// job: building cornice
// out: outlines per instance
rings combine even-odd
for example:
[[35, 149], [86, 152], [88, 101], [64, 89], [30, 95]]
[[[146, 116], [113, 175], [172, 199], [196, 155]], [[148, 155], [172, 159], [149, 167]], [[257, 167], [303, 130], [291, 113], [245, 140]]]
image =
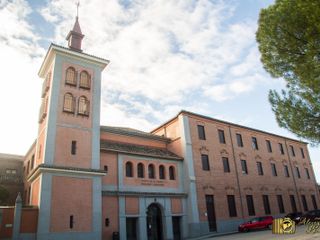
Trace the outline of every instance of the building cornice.
[[38, 73], [39, 78], [44, 78], [45, 76], [45, 71], [50, 63], [53, 57], [54, 57], [54, 53], [57, 53], [64, 54], [71, 57], [76, 58], [90, 62], [98, 65], [103, 69], [108, 65], [110, 61], [102, 58], [96, 57], [96, 56], [77, 51], [64, 47], [51, 43], [51, 44], [47, 52], [43, 62]]
[[251, 131], [260, 133], [273, 136], [275, 137], [282, 138], [282, 139], [290, 141], [304, 144], [309, 144], [306, 142], [295, 139], [290, 138], [272, 133], [257, 129], [229, 122], [222, 120], [217, 119], [203, 115], [188, 111], [184, 110], [181, 110], [177, 115], [170, 119], [153, 130], [150, 132], [152, 133], [156, 132], [159, 129], [167, 125], [171, 122], [175, 120], [180, 116], [178, 115], [184, 115], [196, 117], [211, 121], [212, 121], [230, 126], [231, 126], [244, 129]]
[[4, 160], [8, 161], [7, 160], [13, 161], [17, 160], [15, 161], [23, 162], [24, 160], [24, 156], [20, 155], [10, 154], [4, 153], [0, 153], [0, 160]]
[[73, 167], [55, 166], [56, 165], [39, 164], [27, 177], [27, 181], [32, 181], [38, 177], [41, 173], [53, 173], [72, 174], [77, 175], [96, 176], [104, 176], [108, 173], [106, 171], [98, 169], [78, 168]]
[[115, 191], [109, 190], [111, 191], [102, 191], [102, 195], [105, 196], [109, 195], [118, 196], [130, 196], [149, 197], [153, 197], [157, 198], [158, 197], [178, 197], [185, 198], [189, 195], [188, 194], [183, 192], [179, 193], [161, 192], [146, 192], [128, 191]]

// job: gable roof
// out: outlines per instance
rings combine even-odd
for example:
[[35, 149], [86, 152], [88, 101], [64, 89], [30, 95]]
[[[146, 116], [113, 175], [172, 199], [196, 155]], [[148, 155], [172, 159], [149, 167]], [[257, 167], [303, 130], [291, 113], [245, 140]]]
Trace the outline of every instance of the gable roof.
[[103, 132], [115, 133], [116, 134], [131, 136], [139, 137], [156, 140], [161, 141], [170, 142], [170, 139], [165, 137], [142, 131], [136, 129], [124, 127], [106, 126], [100, 126], [100, 130]]
[[181, 157], [171, 152], [166, 149], [151, 147], [144, 146], [140, 145], [128, 144], [121, 143], [108, 141], [101, 141], [100, 144], [100, 149], [103, 150], [129, 154], [146, 156], [151, 157], [166, 159], [180, 160], [184, 160]]

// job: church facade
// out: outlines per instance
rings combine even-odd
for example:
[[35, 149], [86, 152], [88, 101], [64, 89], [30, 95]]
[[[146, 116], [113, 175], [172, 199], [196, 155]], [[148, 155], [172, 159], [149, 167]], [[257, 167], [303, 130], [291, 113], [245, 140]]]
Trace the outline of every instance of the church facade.
[[122, 239], [182, 239], [200, 236], [212, 232], [225, 232], [237, 230], [237, 225], [251, 217], [267, 215], [282, 216], [286, 213], [299, 211], [303, 212], [318, 208], [320, 204], [316, 181], [306, 143], [258, 130], [215, 119], [186, 111], [181, 111], [176, 116], [149, 133], [133, 129], [100, 125], [101, 72], [107, 67], [109, 61], [83, 52], [81, 46], [83, 35], [77, 18], [74, 27], [67, 36], [68, 48], [51, 44], [40, 68], [39, 75], [43, 80], [42, 103], [40, 111], [38, 136], [25, 157], [24, 166], [24, 204], [36, 206], [38, 210], [37, 232], [33, 235], [34, 239], [110, 239], [118, 237]]

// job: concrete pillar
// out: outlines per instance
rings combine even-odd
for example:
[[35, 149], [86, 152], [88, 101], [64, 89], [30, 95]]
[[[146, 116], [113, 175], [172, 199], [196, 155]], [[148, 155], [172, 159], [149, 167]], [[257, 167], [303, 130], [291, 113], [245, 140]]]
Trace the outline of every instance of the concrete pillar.
[[199, 214], [197, 194], [196, 187], [196, 182], [195, 171], [192, 146], [191, 136], [188, 116], [179, 115], [179, 119], [181, 134], [181, 144], [183, 152], [184, 162], [183, 160], [184, 176], [185, 176], [184, 181], [184, 186], [185, 192], [186, 190], [188, 194], [187, 201], [187, 205], [186, 209], [185, 214], [187, 214], [188, 228], [188, 237], [196, 237], [202, 234], [201, 232]]
[[173, 233], [172, 220], [172, 216], [170, 215], [166, 215], [164, 219], [165, 219], [165, 230], [164, 228], [165, 232], [164, 230], [165, 235], [165, 239], [171, 240], [172, 238], [173, 240]]
[[125, 197], [121, 196], [119, 198], [119, 230], [120, 240], [126, 240], [127, 236], [126, 235], [126, 221], [125, 204]]
[[182, 238], [184, 239], [188, 237], [188, 217], [186, 213], [187, 213], [187, 200], [184, 198], [182, 201], [183, 213], [181, 225], [182, 230], [181, 228], [181, 230]]
[[163, 226], [164, 230], [165, 238], [166, 239], [170, 240], [173, 239], [173, 228], [172, 223], [171, 206], [171, 199], [166, 197], [164, 207], [165, 207], [164, 212], [164, 218], [165, 224]]
[[139, 200], [139, 212], [138, 229], [138, 239], [141, 240], [147, 240], [147, 229], [146, 212], [147, 211], [146, 209], [145, 198], [140, 197]]
[[146, 240], [147, 238], [147, 225], [146, 216], [140, 216], [138, 222], [138, 239], [141, 240]]
[[19, 239], [20, 231], [21, 217], [22, 205], [22, 201], [21, 196], [19, 191], [17, 198], [16, 198], [14, 214], [13, 231], [12, 236], [12, 240], [17, 240]]

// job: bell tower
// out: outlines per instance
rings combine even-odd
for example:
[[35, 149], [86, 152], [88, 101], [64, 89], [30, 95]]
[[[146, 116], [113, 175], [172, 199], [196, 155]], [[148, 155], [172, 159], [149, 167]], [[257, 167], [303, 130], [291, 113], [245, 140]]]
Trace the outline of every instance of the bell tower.
[[81, 31], [78, 13], [73, 28], [67, 36], [68, 48], [54, 44], [51, 44], [39, 71], [39, 76], [43, 79], [42, 102], [39, 118], [39, 128], [36, 149], [36, 168], [28, 178], [32, 185], [32, 204], [39, 207], [37, 239], [101, 239], [101, 177], [105, 175], [105, 171], [100, 170], [100, 117], [101, 73], [110, 61], [82, 52], [81, 43], [84, 36]]

